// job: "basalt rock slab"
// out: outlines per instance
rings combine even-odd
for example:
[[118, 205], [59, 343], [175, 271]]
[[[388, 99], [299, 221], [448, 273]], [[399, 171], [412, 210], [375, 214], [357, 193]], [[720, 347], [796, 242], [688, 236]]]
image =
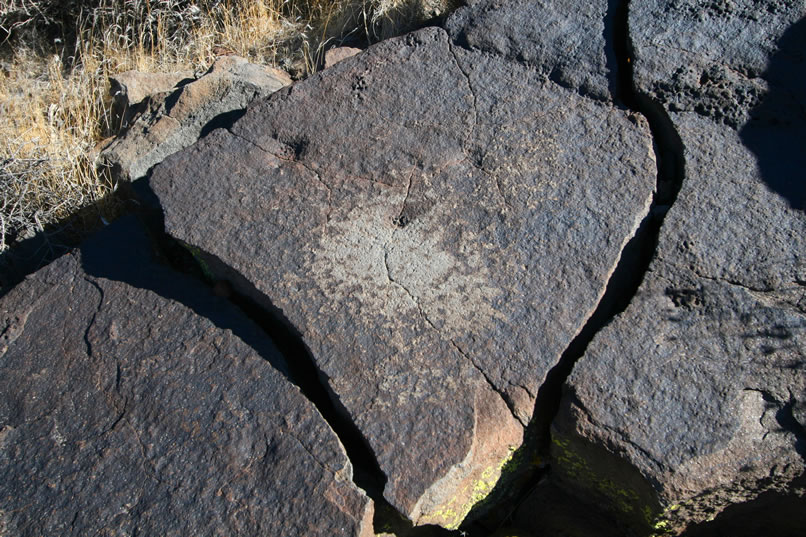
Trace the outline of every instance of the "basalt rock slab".
[[[726, 132], [709, 121], [691, 114], [675, 117], [686, 149], [686, 182], [664, 225], [655, 262], [629, 308], [595, 338], [569, 379], [563, 406], [554, 424], [554, 454], [565, 477], [577, 487], [602, 497], [638, 528], [668, 529], [677, 533], [689, 524], [711, 519], [730, 504], [749, 501], [768, 489], [791, 493], [792, 483], [805, 472], [806, 442], [803, 411], [806, 388], [806, 291], [804, 284], [805, 215], [788, 207], [785, 200], [768, 190], [760, 179], [752, 153], [740, 143], [737, 133]], [[782, 531], [798, 520], [779, 519]]]
[[280, 70], [250, 63], [246, 59], [236, 56], [223, 56], [216, 61], [207, 72], [195, 80], [185, 83], [175, 90], [150, 95], [139, 107], [143, 109], [130, 126], [101, 153], [101, 160], [113, 169], [115, 176], [123, 180], [134, 181], [145, 176], [153, 166], [172, 154], [191, 145], [202, 136], [220, 126], [230, 124], [241, 115], [248, 104], [258, 97], [265, 96], [291, 83], [288, 75]]
[[337, 437], [312, 405], [280, 373], [283, 363], [273, 345], [240, 313], [200, 284], [191, 282], [150, 260], [150, 248], [142, 231], [131, 223], [111, 229], [29, 277], [1, 299], [2, 327], [0, 354], [0, 533], [7, 535], [321, 535], [372, 535], [372, 502], [351, 483], [352, 468]]
[[215, 132], [157, 167], [149, 182], [163, 209], [167, 233], [200, 249], [212, 271], [285, 320], [304, 342], [338, 406], [363, 434], [387, 480], [384, 497], [414, 522], [456, 527], [472, 504], [491, 488], [512, 450], [519, 445], [544, 377], [595, 307], [624, 245], [647, 212], [656, 178], [647, 124], [627, 112], [555, 84], [538, 71], [505, 57], [455, 46], [443, 30], [431, 28], [385, 42], [253, 105], [232, 128]]
[[[636, 86], [672, 111], [693, 111], [722, 123], [737, 127], [749, 118], [749, 114], [769, 88], [782, 82], [780, 76], [770, 77], [765, 74], [772, 56], [782, 49], [779, 41], [785, 31], [806, 15], [806, 9], [801, 2], [782, 0], [737, 0], [729, 2], [699, 2], [695, 0], [642, 0], [629, 3], [629, 36], [634, 51], [633, 66]], [[803, 79], [797, 68], [783, 77]], [[802, 61], [802, 50], [794, 49], [794, 59]]]
[[457, 44], [465, 48], [487, 52], [533, 68], [542, 75], [563, 86], [591, 97], [607, 101], [612, 99], [618, 75], [618, 68], [611, 42], [613, 38], [614, 2], [588, 2], [577, 0], [518, 0], [503, 2], [487, 0], [472, 0], [449, 17], [446, 27]]
[[[803, 4], [768, 2], [765, 14], [741, 1], [695, 10], [686, 2], [631, 2], [630, 23], [638, 88], [663, 108], [680, 141], [684, 166], [682, 187], [661, 228], [655, 258], [630, 306], [595, 337], [569, 379], [560, 412], [554, 423], [553, 453], [567, 484], [609, 506], [639, 534], [662, 530], [677, 534], [695, 523], [718, 529], [720, 512], [769, 504], [769, 497], [781, 497], [786, 505], [801, 505], [788, 516], [779, 516], [765, 531], [778, 535], [801, 535], [806, 493], [803, 483], [806, 470], [806, 352], [806, 226], [802, 178], [788, 168], [805, 159], [787, 137], [803, 133], [806, 126], [802, 22], [787, 26], [806, 14]], [[697, 73], [684, 89], [671, 91], [693, 69]], [[751, 535], [750, 525], [734, 534]], [[714, 84], [716, 72], [725, 73], [725, 78]], [[748, 83], [760, 91], [743, 92]]]

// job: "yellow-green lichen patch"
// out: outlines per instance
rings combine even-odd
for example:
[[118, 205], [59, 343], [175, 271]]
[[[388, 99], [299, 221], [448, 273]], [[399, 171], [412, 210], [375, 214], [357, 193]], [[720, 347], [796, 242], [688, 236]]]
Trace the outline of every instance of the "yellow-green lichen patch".
[[205, 260], [204, 260], [200, 249], [197, 247], [184, 242], [185, 241], [178, 240], [177, 242], [183, 247], [191, 254], [198, 265], [204, 276], [209, 280], [213, 280], [214, 276], [208, 265]]
[[662, 537], [674, 532], [672, 525], [671, 519], [676, 511], [678, 511], [681, 507], [692, 504], [693, 500], [689, 499], [678, 503], [673, 503], [666, 507], [661, 514], [654, 517], [652, 526], [654, 533], [649, 537]]
[[472, 508], [487, 498], [492, 491], [502, 475], [512, 468], [511, 462], [516, 459], [519, 451], [515, 446], [511, 446], [507, 455], [497, 464], [486, 467], [476, 479], [470, 481], [453, 495], [451, 499], [432, 512], [425, 518], [417, 523], [422, 524], [437, 524], [449, 530], [454, 530], [458, 528]]
[[623, 515], [642, 521], [656, 531], [663, 531], [666, 526], [660, 519], [662, 515], [658, 513], [658, 509], [651, 506], [644, 501], [639, 493], [592, 469], [586, 458], [574, 450], [569, 440], [554, 436], [552, 440], [554, 447], [554, 458], [558, 464], [560, 471], [569, 479], [582, 487], [606, 498], [612, 507], [619, 511]]

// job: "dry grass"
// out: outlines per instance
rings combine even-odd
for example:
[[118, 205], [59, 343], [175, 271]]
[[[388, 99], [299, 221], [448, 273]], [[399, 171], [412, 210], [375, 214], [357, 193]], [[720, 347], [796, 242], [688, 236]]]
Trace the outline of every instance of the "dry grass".
[[217, 48], [228, 49], [255, 62], [310, 72], [319, 64], [325, 44], [349, 33], [360, 33], [372, 39], [388, 32], [384, 23], [403, 12], [409, 19], [416, 10], [401, 7], [421, 4], [424, 0], [0, 0], [0, 85], [0, 253], [16, 240], [34, 234], [92, 204], [97, 205], [99, 222], [113, 218], [116, 206], [100, 203], [116, 187], [97, 164], [97, 144], [112, 132], [107, 94], [109, 76], [125, 71], [170, 72], [188, 69], [204, 70], [212, 63]]
[[0, 181], [0, 252], [8, 247], [9, 242], [19, 235], [25, 236], [37, 231], [44, 231], [45, 226], [65, 218], [86, 205], [97, 202], [113, 189], [94, 164], [93, 149], [99, 134], [98, 119], [105, 114], [101, 99], [93, 98], [104, 94], [103, 81], [88, 69], [75, 69], [66, 75], [59, 56], [42, 57], [27, 53], [19, 53], [8, 68], [0, 73]]

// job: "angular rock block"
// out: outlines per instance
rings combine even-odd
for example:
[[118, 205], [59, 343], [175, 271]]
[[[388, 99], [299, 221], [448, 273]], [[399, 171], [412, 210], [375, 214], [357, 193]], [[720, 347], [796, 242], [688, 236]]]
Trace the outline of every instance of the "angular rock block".
[[[124, 180], [133, 181], [144, 178], [153, 166], [172, 154], [189, 146], [220, 123], [231, 124], [253, 100], [270, 94], [292, 82], [287, 74], [277, 69], [250, 63], [245, 59], [237, 56], [225, 56], [218, 59], [206, 73], [174, 90], [152, 95], [145, 99], [144, 110], [128, 129], [111, 143], [100, 155], [103, 162], [112, 168], [116, 176]], [[122, 82], [136, 87], [134, 76], [128, 75]], [[136, 88], [137, 98], [142, 98], [143, 89]]]
[[237, 290], [282, 316], [303, 340], [339, 408], [360, 429], [386, 477], [385, 499], [417, 524], [433, 523], [456, 528], [472, 505], [494, 485], [503, 463], [520, 443], [544, 377], [594, 309], [625, 244], [648, 211], [656, 181], [651, 139], [646, 123], [607, 102], [589, 99], [547, 80], [540, 72], [506, 57], [457, 47], [443, 30], [431, 28], [385, 42], [253, 105], [232, 128], [215, 132], [156, 168], [150, 182], [163, 208], [167, 233], [202, 250], [215, 274], [232, 280]]
[[21, 536], [127, 534], [158, 535], [372, 535], [372, 502], [351, 483], [352, 468], [338, 439], [313, 406], [267, 360], [282, 364], [274, 348], [243, 315], [207, 290], [150, 261], [150, 251], [143, 231], [126, 225], [117, 231], [107, 230], [74, 253], [37, 272], [0, 299], [2, 333], [0, 342], [0, 534]]
[[137, 71], [127, 71], [111, 77], [109, 93], [112, 99], [111, 113], [112, 117], [112, 127], [115, 133], [127, 130], [131, 123], [145, 108], [151, 99], [159, 99], [158, 95], [164, 93], [172, 93], [185, 83], [195, 81], [194, 71], [182, 71], [171, 73], [152, 73]]
[[[715, 519], [727, 506], [750, 501], [765, 493], [798, 497], [806, 505], [803, 481], [806, 470], [806, 263], [806, 215], [804, 211], [803, 152], [791, 148], [806, 130], [806, 73], [803, 61], [803, 22], [787, 26], [806, 15], [804, 6], [770, 1], [765, 16], [741, 2], [695, 10], [690, 2], [631, 2], [630, 25], [638, 88], [664, 106], [682, 144], [685, 166], [682, 187], [662, 226], [655, 258], [631, 306], [596, 336], [567, 382], [567, 392], [555, 423], [553, 451], [566, 483], [607, 503], [640, 533], [654, 530], [679, 533], [694, 523]], [[774, 532], [796, 535], [806, 529], [798, 516], [776, 521]]]

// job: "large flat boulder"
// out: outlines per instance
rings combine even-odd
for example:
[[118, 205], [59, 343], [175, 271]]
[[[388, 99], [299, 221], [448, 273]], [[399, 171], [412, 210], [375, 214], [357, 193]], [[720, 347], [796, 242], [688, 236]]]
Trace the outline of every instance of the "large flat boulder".
[[[791, 24], [806, 15], [803, 4], [769, 2], [763, 15], [751, 1], [694, 7], [691, 2], [635, 1], [631, 3], [630, 23], [637, 87], [665, 108], [670, 124], [679, 135], [685, 166], [682, 187], [662, 226], [654, 261], [631, 305], [595, 338], [569, 378], [561, 410], [554, 424], [554, 454], [568, 485], [610, 506], [639, 533], [659, 530], [675, 533], [715, 518], [732, 503], [750, 522], [754, 504], [769, 512], [771, 495], [787, 499], [778, 505], [801, 505], [778, 514], [764, 530], [779, 535], [803, 534], [804, 476], [806, 469], [806, 288], [806, 222], [803, 175], [804, 152], [792, 148], [806, 130], [806, 96], [803, 21]], [[734, 524], [732, 535], [750, 535], [758, 526]]]
[[544, 73], [507, 55], [456, 46], [444, 30], [431, 28], [381, 44], [253, 105], [231, 129], [217, 131], [156, 167], [150, 183], [164, 211], [166, 232], [202, 251], [212, 271], [281, 317], [301, 336], [339, 408], [361, 431], [387, 480], [384, 497], [413, 522], [456, 527], [476, 500], [489, 491], [513, 449], [519, 446], [543, 379], [596, 306], [624, 246], [648, 211], [656, 179], [650, 134], [644, 121], [602, 99], [590, 99], [548, 80]]
[[338, 439], [310, 402], [280, 373], [284, 364], [273, 345], [237, 310], [204, 288], [151, 261], [146, 236], [130, 223], [101, 235], [28, 278], [0, 299], [0, 517], [0, 533], [10, 535], [341, 535], [372, 536], [372, 502], [351, 482], [352, 468]]

